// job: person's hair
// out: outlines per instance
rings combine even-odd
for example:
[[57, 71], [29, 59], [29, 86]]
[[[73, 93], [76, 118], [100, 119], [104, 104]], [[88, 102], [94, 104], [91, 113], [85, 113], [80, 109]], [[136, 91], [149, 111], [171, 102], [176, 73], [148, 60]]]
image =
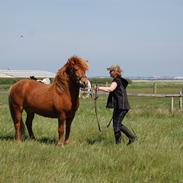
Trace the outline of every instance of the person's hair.
[[114, 64], [112, 65], [108, 68], [106, 69], [109, 71], [113, 71], [114, 73], [114, 77], [118, 77], [122, 75], [122, 70], [118, 64]]

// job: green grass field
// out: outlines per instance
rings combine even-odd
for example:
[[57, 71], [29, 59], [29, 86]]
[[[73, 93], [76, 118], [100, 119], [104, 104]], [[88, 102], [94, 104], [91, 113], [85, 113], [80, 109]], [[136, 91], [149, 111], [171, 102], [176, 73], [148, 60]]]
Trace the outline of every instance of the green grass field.
[[[7, 89], [0, 89], [0, 183], [41, 183], [45, 182], [50, 183], [56, 182], [72, 183], [70, 182], [85, 183], [167, 183], [183, 183], [183, 125], [182, 121], [183, 117], [183, 112], [179, 111], [178, 106], [178, 98], [175, 102], [175, 110], [173, 114], [170, 113], [170, 98], [128, 97], [131, 105], [131, 110], [126, 117], [124, 123], [130, 128], [134, 128], [139, 140], [130, 146], [126, 146], [127, 138], [123, 135], [123, 143], [115, 146], [112, 125], [108, 128], [106, 126], [111, 117], [112, 111], [105, 109], [106, 96], [100, 96], [97, 102], [99, 119], [101, 124], [102, 132], [98, 131], [94, 110], [94, 104], [92, 99], [81, 99], [80, 103], [80, 107], [73, 122], [70, 138], [70, 144], [62, 148], [56, 146], [57, 135], [57, 120], [36, 116], [34, 120], [33, 127], [37, 141], [30, 141], [26, 130], [25, 139], [22, 143], [16, 143], [14, 139], [14, 127], [9, 112], [7, 102]], [[183, 84], [177, 85], [171, 88], [169, 84], [163, 84], [158, 91], [161, 93], [175, 93], [180, 90]], [[150, 92], [146, 84], [142, 83], [129, 85], [129, 92]]]

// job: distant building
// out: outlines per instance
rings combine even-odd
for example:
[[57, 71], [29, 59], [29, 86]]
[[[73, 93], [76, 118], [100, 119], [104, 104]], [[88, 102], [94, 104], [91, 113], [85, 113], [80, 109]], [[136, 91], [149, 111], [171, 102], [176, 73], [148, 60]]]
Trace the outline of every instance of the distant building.
[[55, 73], [50, 72], [46, 71], [38, 70], [11, 70], [7, 69], [9, 70], [0, 70], [0, 78], [30, 78], [30, 76], [35, 76], [37, 78], [53, 78], [55, 77]]

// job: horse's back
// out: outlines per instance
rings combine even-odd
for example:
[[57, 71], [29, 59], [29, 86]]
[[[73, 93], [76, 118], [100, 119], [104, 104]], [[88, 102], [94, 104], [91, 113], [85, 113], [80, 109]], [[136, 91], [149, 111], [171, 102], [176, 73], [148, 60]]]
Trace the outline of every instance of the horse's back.
[[9, 92], [9, 97], [12, 97], [16, 95], [21, 95], [25, 90], [26, 84], [28, 80], [20, 80], [18, 81], [11, 86]]
[[23, 80], [18, 81], [14, 84], [11, 87], [9, 93], [9, 100], [13, 100], [15, 102], [22, 102], [29, 96], [33, 95], [32, 92], [37, 89], [38, 90], [43, 93], [43, 91], [44, 91], [49, 87], [46, 85], [41, 83], [34, 80], [27, 79], [23, 79]]
[[41, 83], [37, 81], [26, 79], [28, 80], [21, 80], [16, 83], [11, 87], [9, 95], [9, 107], [14, 106], [20, 109], [24, 109], [27, 111], [31, 111], [40, 115], [50, 117], [56, 117], [58, 113], [55, 112], [54, 107], [53, 101], [54, 91], [52, 86]]
[[30, 84], [31, 86], [33, 82], [37, 82], [36, 81], [25, 79], [21, 80], [20, 80], [16, 82], [16, 83], [11, 86], [9, 93], [9, 97], [17, 96], [20, 95], [22, 96], [27, 90], [27, 89], [31, 87]]
[[48, 85], [41, 83], [40, 82], [28, 79], [24, 79], [26, 80], [21, 80], [16, 83], [11, 87], [9, 95], [9, 105], [17, 107], [21, 109], [25, 109], [27, 111], [31, 111], [37, 114], [48, 117], [56, 117], [61, 113], [65, 113], [69, 114], [73, 109], [76, 111], [79, 105], [78, 98], [75, 99], [77, 100], [72, 100], [70, 95], [69, 95], [65, 92], [59, 94], [59, 90], [57, 92], [54, 85]]

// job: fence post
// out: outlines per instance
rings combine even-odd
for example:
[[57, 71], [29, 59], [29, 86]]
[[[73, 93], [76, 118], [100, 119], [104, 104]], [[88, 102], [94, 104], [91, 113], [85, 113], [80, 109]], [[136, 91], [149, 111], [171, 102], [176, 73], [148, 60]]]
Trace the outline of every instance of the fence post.
[[173, 113], [174, 109], [174, 97], [171, 97], [171, 113]]
[[179, 104], [179, 108], [181, 112], [182, 110], [182, 106], [183, 108], [182, 103], [182, 91], [180, 91]]
[[156, 94], [157, 92], [157, 85], [156, 81], [153, 85], [153, 93]]

